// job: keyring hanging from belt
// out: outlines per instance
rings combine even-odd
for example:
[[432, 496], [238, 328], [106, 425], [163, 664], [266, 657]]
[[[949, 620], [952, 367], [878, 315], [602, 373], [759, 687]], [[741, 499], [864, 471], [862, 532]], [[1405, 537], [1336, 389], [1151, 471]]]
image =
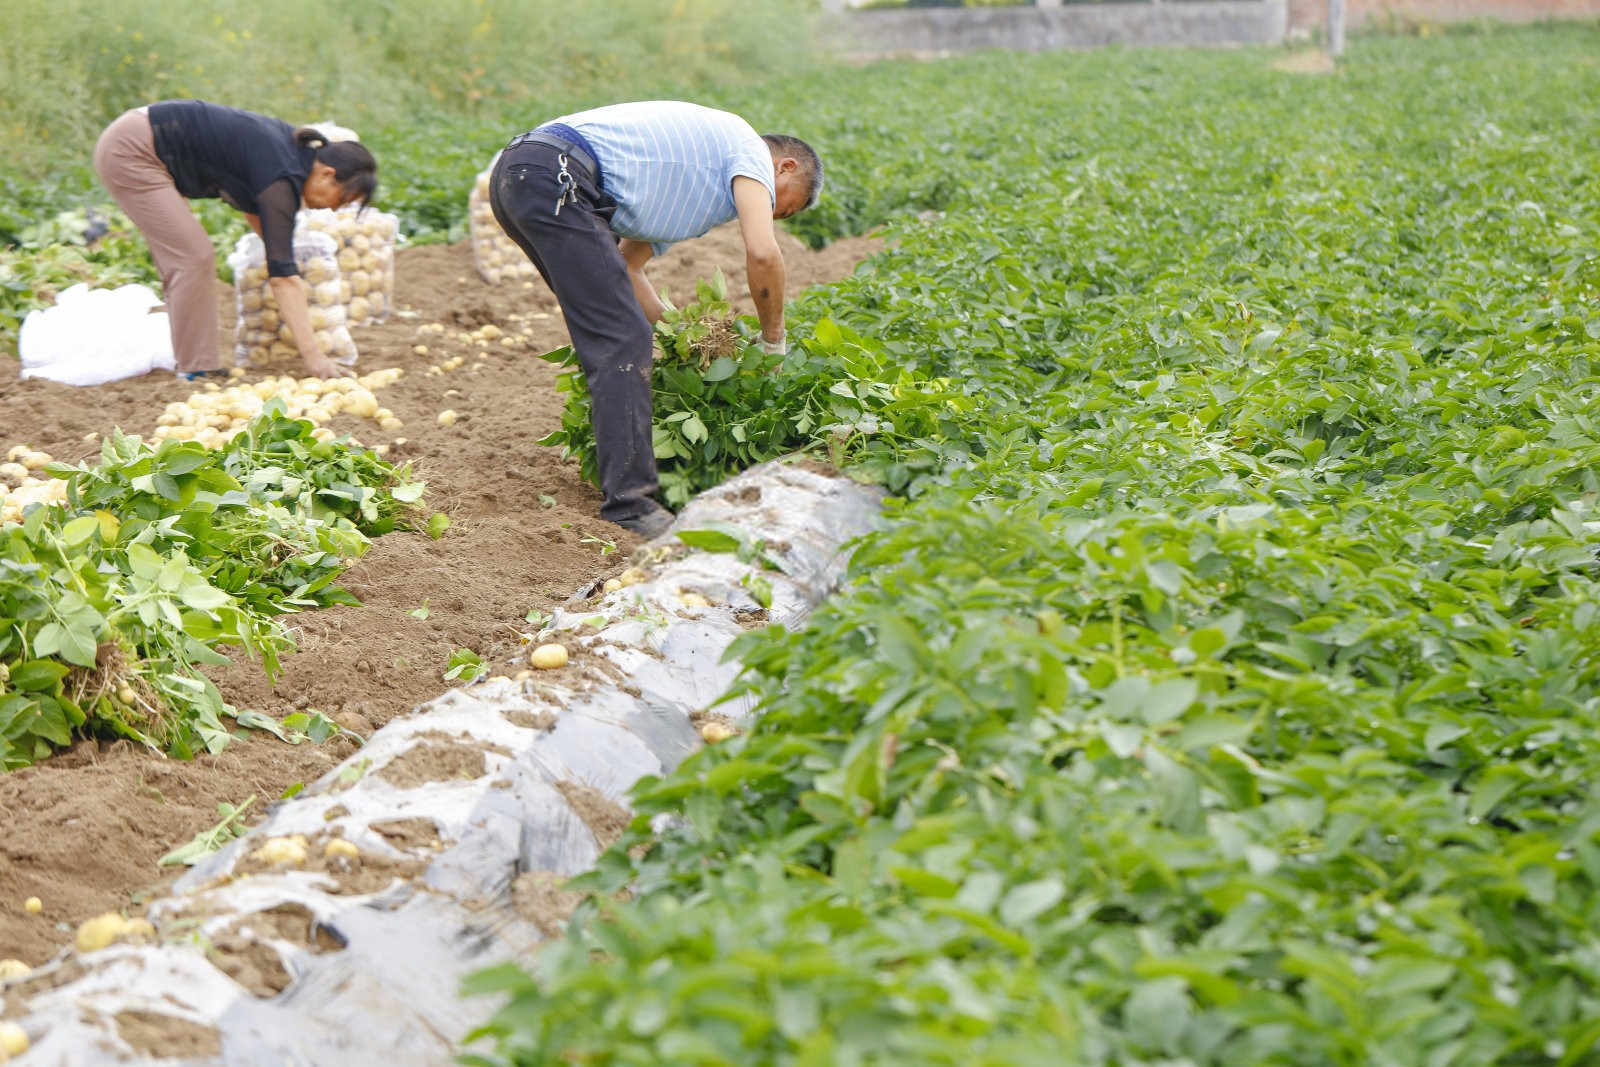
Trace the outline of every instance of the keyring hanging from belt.
[[560, 193], [555, 205], [554, 214], [558, 216], [563, 206], [568, 203], [576, 203], [577, 188], [575, 181], [568, 169], [568, 155], [563, 152], [558, 155], [558, 161], [560, 169], [556, 179]]

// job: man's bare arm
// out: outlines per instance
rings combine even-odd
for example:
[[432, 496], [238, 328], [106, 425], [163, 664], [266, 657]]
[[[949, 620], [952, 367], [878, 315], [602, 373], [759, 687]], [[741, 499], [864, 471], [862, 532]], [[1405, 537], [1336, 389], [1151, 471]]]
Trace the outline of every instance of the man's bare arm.
[[786, 269], [777, 241], [772, 214], [772, 199], [765, 186], [751, 178], [740, 176], [733, 179], [733, 193], [741, 231], [746, 250], [750, 295], [760, 318], [762, 338], [772, 344], [784, 339], [784, 304]]
[[644, 266], [653, 256], [653, 247], [648, 243], [625, 238], [619, 243], [619, 248], [627, 265], [628, 274], [637, 300], [647, 319], [652, 323], [659, 321], [665, 308], [644, 272]]

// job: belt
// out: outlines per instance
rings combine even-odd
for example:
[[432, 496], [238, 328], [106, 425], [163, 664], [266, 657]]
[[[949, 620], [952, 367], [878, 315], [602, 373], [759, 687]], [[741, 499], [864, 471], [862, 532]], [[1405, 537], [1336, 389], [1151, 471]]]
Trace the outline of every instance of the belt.
[[538, 144], [554, 148], [567, 154], [569, 160], [587, 172], [587, 176], [597, 187], [601, 186], [601, 173], [597, 162], [587, 148], [557, 134], [539, 130], [533, 130], [513, 138], [506, 146], [506, 151], [524, 144]]

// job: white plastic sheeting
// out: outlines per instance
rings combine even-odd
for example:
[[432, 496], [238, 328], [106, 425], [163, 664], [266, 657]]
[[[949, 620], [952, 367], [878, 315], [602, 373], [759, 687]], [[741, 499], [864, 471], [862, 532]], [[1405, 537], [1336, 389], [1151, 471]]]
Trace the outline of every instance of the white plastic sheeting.
[[147, 286], [132, 284], [112, 289], [92, 289], [81, 282], [62, 291], [52, 307], [32, 311], [24, 318], [18, 340], [22, 379], [40, 377], [76, 386], [91, 386], [148, 373], [154, 369], [172, 370], [175, 365], [167, 313], [151, 311], [163, 302]]
[[[674, 531], [716, 527], [761, 540], [777, 571], [740, 561], [736, 554], [684, 550], [671, 532], [638, 552], [645, 580], [598, 596], [586, 589], [555, 616], [542, 639], [562, 641], [573, 655], [569, 666], [518, 682], [502, 677], [451, 691], [377, 732], [364, 748], [298, 796], [275, 806], [261, 826], [190, 872], [149, 909], [160, 943], [70, 953], [1, 988], [5, 1016], [23, 1024], [33, 1045], [17, 1064], [218, 1063], [278, 1067], [340, 1064], [435, 1065], [453, 1061], [461, 1037], [493, 1011], [492, 999], [458, 997], [463, 975], [528, 953], [543, 935], [512, 903], [512, 884], [524, 872], [573, 875], [590, 867], [601, 851], [595, 833], [567, 798], [574, 784], [619, 804], [640, 776], [667, 772], [702, 743], [690, 718], [720, 697], [738, 671], [721, 654], [749, 622], [799, 623], [840, 580], [848, 542], [873, 528], [881, 494], [802, 464], [774, 463], [752, 470], [694, 501], [680, 515]], [[242, 945], [267, 959], [282, 990], [228, 977], [217, 965]], [[309, 842], [310, 863], [268, 869], [253, 855], [266, 838], [295, 835]], [[359, 865], [321, 858], [328, 838], [341, 836], [361, 850]], [[751, 594], [751, 574], [770, 584], [771, 602], [764, 614]], [[283, 914], [299, 917], [294, 937], [269, 920]], [[716, 712], [736, 721], [750, 709], [727, 703]]]

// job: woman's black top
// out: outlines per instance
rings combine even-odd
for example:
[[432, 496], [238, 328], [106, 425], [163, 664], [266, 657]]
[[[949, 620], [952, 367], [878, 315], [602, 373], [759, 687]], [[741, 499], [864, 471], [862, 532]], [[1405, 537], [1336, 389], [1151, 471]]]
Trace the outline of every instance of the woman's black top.
[[259, 216], [269, 276], [297, 276], [292, 244], [295, 214], [300, 206], [303, 185], [310, 172], [316, 150], [298, 145], [291, 125], [278, 119], [198, 100], [173, 100], [148, 106], [155, 149], [181, 194], [190, 199], [219, 198], [239, 210]]

